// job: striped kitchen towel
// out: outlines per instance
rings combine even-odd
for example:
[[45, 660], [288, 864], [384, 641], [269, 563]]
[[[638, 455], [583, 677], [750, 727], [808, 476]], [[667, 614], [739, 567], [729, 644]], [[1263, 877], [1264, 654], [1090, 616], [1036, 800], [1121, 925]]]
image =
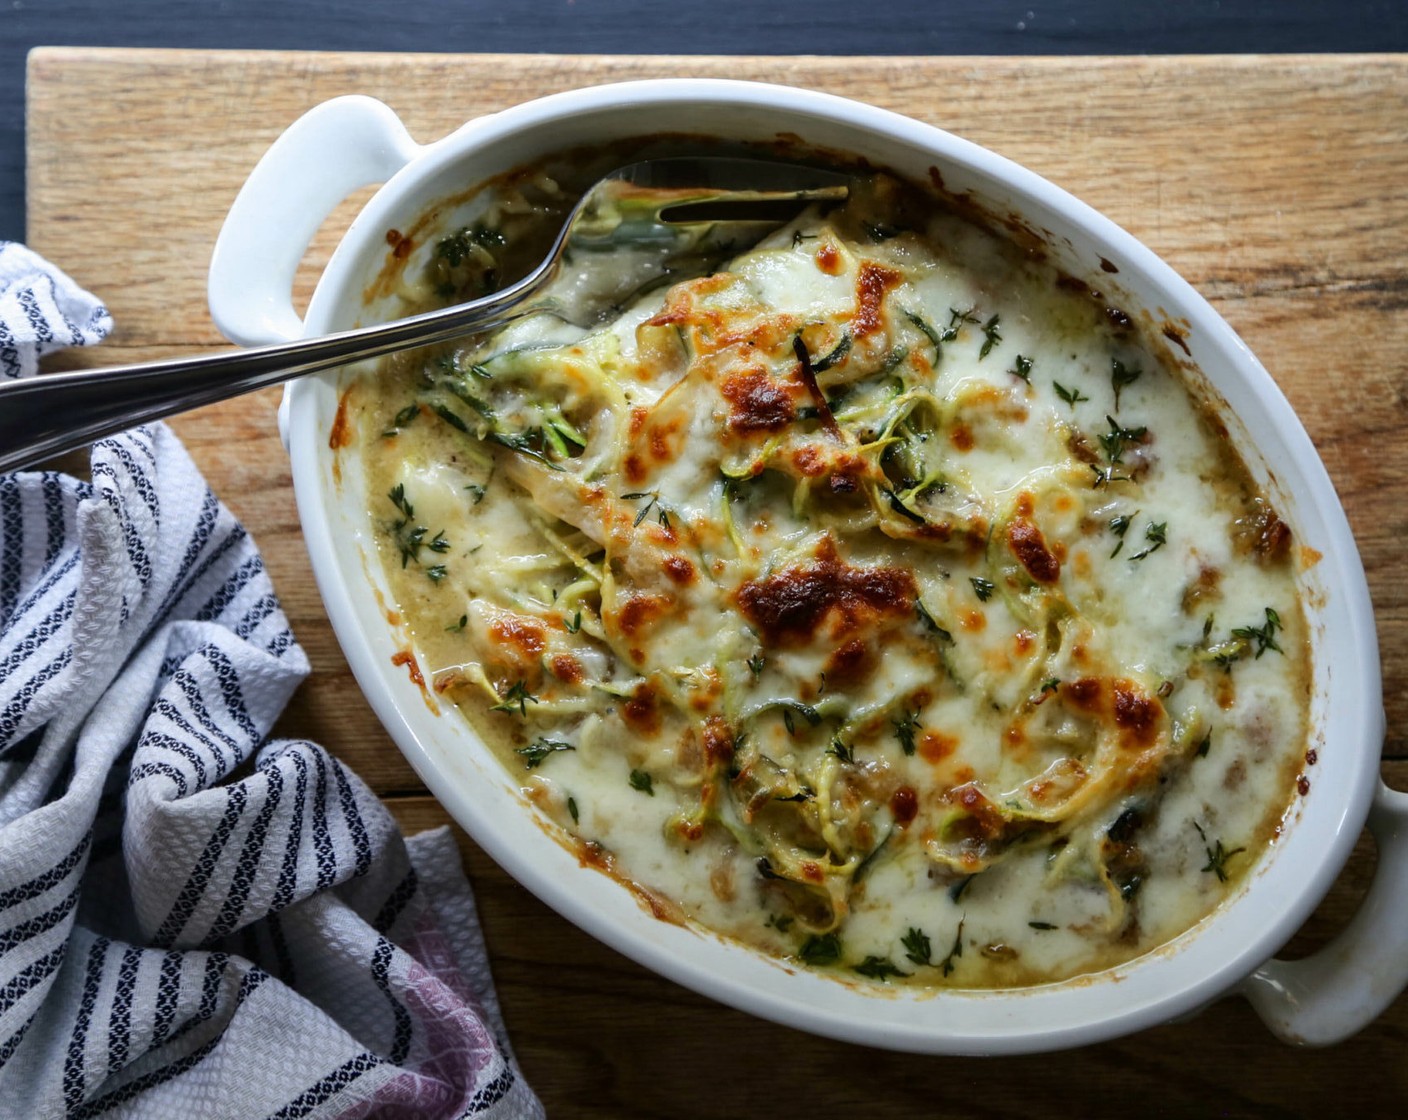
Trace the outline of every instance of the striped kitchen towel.
[[[471, 895], [447, 829], [403, 839], [386, 809], [355, 775], [315, 743], [267, 739], [271, 726], [309, 667], [282, 613], [254, 542], [207, 486], [171, 431], [158, 424], [97, 443], [88, 481], [50, 472], [0, 476], [0, 1115], [7, 1117], [531, 1117], [543, 1111], [515, 1067], [500, 1018]], [[98, 302], [22, 248], [0, 244], [0, 361], [28, 374], [47, 347], [102, 338], [110, 322]]]

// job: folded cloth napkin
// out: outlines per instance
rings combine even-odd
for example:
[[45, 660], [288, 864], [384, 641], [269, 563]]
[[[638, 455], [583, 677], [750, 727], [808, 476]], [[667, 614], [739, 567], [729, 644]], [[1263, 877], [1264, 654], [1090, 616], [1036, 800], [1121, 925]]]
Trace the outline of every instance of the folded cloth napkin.
[[[100, 442], [92, 451], [90, 482], [50, 472], [0, 476], [0, 1115], [20, 1117], [461, 1117], [537, 1117], [543, 1109], [516, 1069], [500, 1017], [471, 894], [448, 829], [403, 839], [385, 807], [353, 773], [313, 742], [265, 739], [309, 666], [282, 613], [254, 542], [207, 486], [171, 431], [158, 424]], [[22, 247], [0, 243], [0, 357], [6, 373], [32, 373], [39, 354], [58, 344], [98, 341], [111, 325], [99, 302]]]

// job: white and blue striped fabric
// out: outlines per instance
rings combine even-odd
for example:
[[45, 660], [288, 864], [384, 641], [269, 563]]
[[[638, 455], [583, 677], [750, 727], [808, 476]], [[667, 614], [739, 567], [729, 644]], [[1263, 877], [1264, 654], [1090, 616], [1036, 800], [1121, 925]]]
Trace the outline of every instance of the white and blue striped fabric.
[[[404, 839], [378, 799], [347, 768], [314, 743], [266, 738], [309, 666], [286, 622], [253, 541], [207, 486], [171, 431], [158, 424], [94, 446], [88, 481], [50, 472], [0, 475], [0, 1115], [19, 1117], [537, 1117], [543, 1109], [514, 1066], [503, 1030], [471, 895], [447, 829]], [[99, 341], [111, 324], [99, 302], [21, 247], [0, 243], [0, 377], [33, 373], [39, 354], [61, 345]]]

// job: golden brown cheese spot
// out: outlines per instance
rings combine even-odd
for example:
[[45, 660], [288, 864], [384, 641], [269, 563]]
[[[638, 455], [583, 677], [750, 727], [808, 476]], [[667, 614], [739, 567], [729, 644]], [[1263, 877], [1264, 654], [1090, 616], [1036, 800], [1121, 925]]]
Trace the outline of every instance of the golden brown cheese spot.
[[1122, 731], [1121, 741], [1123, 746], [1143, 748], [1152, 745], [1157, 737], [1162, 705], [1155, 699], [1140, 692], [1128, 681], [1116, 681], [1114, 685], [1114, 722]]
[[615, 625], [620, 632], [629, 637], [635, 637], [670, 611], [674, 601], [666, 596], [641, 593], [626, 596], [614, 613]]
[[960, 614], [960, 625], [962, 629], [971, 632], [981, 632], [986, 626], [986, 615], [979, 609], [970, 609]]
[[1130, 680], [1089, 677], [1067, 682], [1060, 686], [1060, 695], [1070, 706], [1088, 713], [1107, 725], [1118, 729], [1120, 745], [1127, 749], [1145, 750], [1156, 743], [1163, 729], [1165, 712], [1161, 701], [1143, 691]]
[[951, 428], [949, 434], [950, 441], [954, 448], [961, 452], [971, 451], [975, 444], [975, 440], [971, 429], [965, 424], [960, 422]]
[[623, 474], [629, 483], [638, 484], [643, 482], [647, 475], [647, 467], [641, 456], [636, 451], [631, 451], [626, 456], [623, 462]]
[[695, 567], [687, 558], [677, 555], [671, 555], [665, 559], [663, 566], [667, 576], [675, 583], [682, 586], [687, 586], [695, 580], [696, 574]]
[[622, 718], [632, 730], [646, 737], [653, 737], [661, 730], [662, 721], [656, 688], [647, 680], [638, 685], [632, 695], [622, 706]]
[[921, 737], [918, 747], [918, 754], [931, 763], [938, 763], [952, 755], [958, 749], [958, 740], [956, 736], [937, 732], [927, 732]]
[[816, 264], [819, 270], [828, 275], [837, 275], [841, 267], [841, 257], [835, 245], [828, 241], [819, 247], [815, 255]]
[[852, 329], [855, 337], [863, 338], [882, 328], [882, 304], [886, 291], [902, 282], [902, 276], [896, 271], [872, 261], [866, 261], [861, 264], [857, 278], [856, 299], [856, 311], [852, 321]]
[[524, 619], [518, 616], [496, 618], [489, 626], [490, 635], [497, 644], [508, 647], [517, 655], [516, 660], [530, 660], [540, 655], [545, 648], [544, 627], [537, 622]]
[[550, 665], [553, 675], [565, 682], [571, 684], [578, 684], [586, 677], [580, 662], [572, 654], [561, 653], [551, 656]]
[[895, 822], [902, 827], [906, 826], [914, 820], [918, 811], [918, 797], [915, 790], [911, 787], [906, 785], [895, 790], [890, 799], [890, 809]]
[[1056, 582], [1060, 574], [1060, 562], [1048, 548], [1040, 530], [1024, 517], [1018, 517], [1010, 523], [1007, 536], [1009, 547], [1034, 581], [1048, 584]]
[[873, 672], [875, 665], [875, 655], [869, 644], [860, 639], [852, 639], [831, 652], [825, 664], [827, 686], [846, 687], [860, 682]]
[[792, 393], [788, 387], [777, 382], [761, 369], [752, 369], [740, 374], [734, 374], [724, 379], [719, 391], [731, 405], [729, 421], [730, 427], [742, 434], [759, 431], [775, 432], [792, 423], [795, 413]]
[[1085, 678], [1065, 683], [1061, 687], [1062, 696], [1077, 708], [1088, 711], [1099, 711], [1103, 697], [1103, 690], [1100, 680], [1093, 678]]
[[839, 633], [854, 632], [884, 616], [907, 618], [913, 614], [917, 591], [913, 574], [904, 568], [854, 567], [839, 560], [833, 540], [827, 536], [818, 547], [816, 563], [783, 569], [763, 578], [745, 582], [736, 594], [740, 607], [768, 645], [797, 645], [812, 641], [826, 621]]
[[713, 766], [725, 766], [732, 761], [736, 739], [734, 732], [727, 722], [720, 716], [714, 715], [705, 722], [703, 738], [703, 747], [706, 764]]

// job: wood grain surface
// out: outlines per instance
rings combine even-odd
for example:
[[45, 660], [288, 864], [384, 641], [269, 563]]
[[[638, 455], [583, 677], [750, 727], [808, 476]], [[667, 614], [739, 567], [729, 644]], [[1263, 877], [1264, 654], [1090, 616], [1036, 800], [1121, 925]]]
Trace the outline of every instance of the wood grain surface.
[[[387, 101], [421, 140], [437, 138], [467, 119], [549, 92], [621, 79], [687, 75], [741, 77], [804, 86], [857, 97], [952, 130], [1027, 165], [1103, 211], [1163, 256], [1211, 300], [1267, 366], [1303, 419], [1343, 499], [1362, 551], [1377, 614], [1389, 727], [1384, 769], [1392, 785], [1408, 787], [1408, 586], [1402, 577], [1408, 442], [1400, 428], [1408, 413], [1408, 56], [1128, 58], [686, 58], [182, 52], [53, 48], [32, 53], [28, 73], [28, 242], [107, 300], [119, 327], [101, 351], [63, 357], [70, 367], [149, 358], [224, 345], [206, 312], [204, 271], [224, 213], [260, 153], [302, 111], [334, 95], [362, 91]], [[526, 1074], [554, 1117], [730, 1117], [829, 1114], [991, 1117], [1130, 1115], [1400, 1116], [1407, 1085], [1408, 996], [1357, 1037], [1327, 1051], [1296, 1051], [1274, 1042], [1242, 1000], [1225, 1000], [1190, 1020], [1064, 1055], [980, 1061], [893, 1055], [815, 1038], [735, 1012], [658, 978], [580, 933], [510, 880], [462, 833], [457, 833], [477, 895], [511, 1037]], [[288, 709], [279, 731], [317, 739], [355, 768], [412, 831], [447, 822], [366, 706], [335, 643], [309, 571], [274, 417], [278, 394], [270, 392], [185, 415], [173, 424], [214, 487], [255, 535], [314, 672]], [[1325, 942], [1353, 910], [1373, 871], [1372, 845], [1362, 840], [1348, 870], [1288, 951], [1301, 954]], [[332, 215], [308, 251], [296, 290], [303, 301], [365, 192]]]

